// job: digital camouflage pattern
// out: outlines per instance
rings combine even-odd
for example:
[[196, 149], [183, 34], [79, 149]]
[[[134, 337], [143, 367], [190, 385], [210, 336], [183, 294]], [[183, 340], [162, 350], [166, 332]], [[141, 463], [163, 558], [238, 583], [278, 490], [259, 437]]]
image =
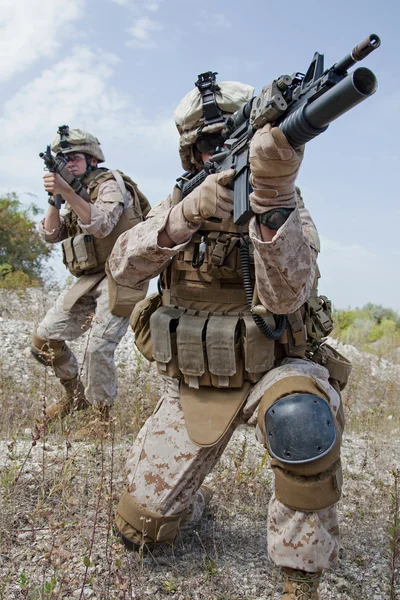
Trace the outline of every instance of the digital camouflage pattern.
[[[133, 445], [127, 461], [128, 493], [132, 501], [132, 511], [137, 511], [138, 506], [157, 515], [167, 517], [197, 513], [195, 506], [200, 497], [198, 491], [203, 481], [218, 461], [237, 426], [242, 422], [255, 427], [257, 439], [263, 443], [263, 435], [257, 424], [258, 407], [263, 394], [281, 378], [296, 376], [306, 377], [325, 391], [334, 413], [340, 409], [340, 397], [329, 383], [329, 374], [326, 369], [307, 360], [288, 358], [269, 372], [252, 388], [240, 413], [215, 445], [208, 447], [196, 445], [189, 437], [180, 401], [179, 380], [166, 378], [166, 390], [153, 414], [144, 425]], [[253, 217], [249, 224], [249, 234], [254, 251], [254, 264], [259, 298], [264, 306], [273, 313], [282, 314], [295, 312], [310, 298], [316, 278], [319, 241], [315, 226], [297, 191], [294, 210], [270, 242], [263, 242], [258, 224]], [[279, 566], [317, 572], [333, 565], [338, 553], [339, 537], [335, 506], [320, 511], [304, 512], [290, 509], [272, 496], [267, 530], [270, 558]], [[171, 195], [151, 211], [145, 222], [140, 223], [132, 230], [121, 235], [114, 246], [109, 262], [113, 277], [124, 286], [141, 284], [161, 273], [189, 242], [193, 231], [187, 226], [187, 242], [168, 248], [158, 246], [159, 233], [174, 226], [172, 213], [174, 209]], [[127, 505], [124, 501], [116, 522], [124, 526], [122, 513]], [[182, 223], [179, 222], [179, 236], [169, 239], [184, 239]], [[134, 539], [136, 529], [126, 522]]]
[[[87, 354], [86, 375], [87, 386], [85, 392], [87, 401], [92, 405], [112, 406], [117, 394], [117, 375], [114, 359], [115, 349], [127, 330], [129, 319], [112, 315], [109, 309], [108, 284], [105, 277], [96, 286], [79, 298], [68, 312], [63, 309], [63, 301], [69, 290], [64, 291], [39, 325], [36, 334], [43, 338], [58, 341], [74, 340], [90, 329], [91, 331]], [[91, 223], [84, 225], [78, 218], [78, 224], [84, 233], [91, 234], [98, 238], [103, 238], [109, 235], [117, 224], [124, 210], [123, 199], [117, 181], [109, 180], [100, 185], [96, 202], [91, 205]], [[65, 220], [61, 214], [62, 226], [52, 231], [45, 231], [43, 220], [39, 226], [39, 232], [42, 238], [51, 243], [62, 241], [68, 236]], [[75, 355], [71, 354], [70, 360], [66, 364], [54, 368], [55, 375], [62, 380], [71, 380], [78, 374], [79, 369]], [[129, 203], [133, 203], [133, 196], [127, 191]]]
[[[99, 238], [104, 238], [110, 234], [118, 222], [124, 209], [122, 196], [118, 185], [116, 181], [110, 180], [100, 185], [96, 203], [91, 205], [91, 222], [88, 224], [84, 224], [78, 219], [79, 226], [84, 233], [91, 234]], [[68, 237], [65, 221], [63, 214], [70, 210], [67, 204], [66, 209], [60, 213], [61, 226], [51, 231], [46, 231], [44, 227], [44, 218], [39, 226], [39, 233], [44, 240], [50, 243], [56, 243], [62, 241]], [[133, 204], [133, 198], [129, 191], [127, 192], [129, 201]]]
[[[117, 373], [114, 360], [114, 354], [117, 346], [127, 330], [129, 319], [112, 315], [109, 310], [108, 299], [108, 284], [105, 277], [91, 290], [78, 299], [72, 308], [67, 312], [63, 310], [64, 297], [69, 290], [63, 291], [38, 327], [36, 334], [43, 338], [58, 341], [70, 341], [76, 339], [90, 329], [90, 336], [87, 351], [85, 397], [92, 406], [112, 406], [117, 394]], [[56, 376], [62, 380], [69, 380], [74, 378], [80, 370], [75, 356], [72, 352], [67, 364], [53, 368]]]
[[[265, 391], [281, 378], [301, 375], [315, 379], [327, 392], [334, 412], [338, 410], [340, 403], [339, 395], [328, 383], [329, 374], [325, 368], [305, 360], [287, 358], [284, 365], [269, 372], [253, 387], [243, 410], [221, 440], [216, 445], [207, 448], [198, 446], [189, 439], [180, 402], [178, 380], [166, 378], [166, 389], [153, 414], [146, 422], [136, 439], [127, 459], [127, 471], [128, 491], [135, 501], [150, 510], [168, 516], [179, 514], [188, 508], [193, 519], [198, 517], [204, 507], [201, 494], [196, 494], [205, 477], [210, 473], [225, 449], [236, 427], [243, 423], [254, 426], [257, 421], [257, 411], [260, 400]], [[294, 511], [281, 503], [273, 496], [270, 502], [267, 531], [269, 554], [275, 564], [313, 572], [333, 566], [339, 549], [339, 532], [335, 507], [313, 512]], [[261, 433], [258, 429], [257, 438], [261, 440]]]
[[[250, 223], [250, 237], [254, 246], [254, 256], [259, 296], [265, 306], [274, 313], [281, 314], [297, 310], [309, 297], [315, 279], [317, 253], [315, 247], [316, 229], [306, 208], [302, 208], [301, 212], [297, 208], [280, 229], [272, 242], [262, 242], [258, 224], [252, 219]], [[124, 285], [141, 284], [162, 272], [169, 262], [175, 256], [185, 247], [186, 243], [180, 244], [171, 248], [161, 248], [157, 242], [159, 233], [165, 228], [171, 209], [171, 197], [168, 198], [151, 210], [145, 222], [140, 223], [131, 231], [126, 232], [120, 236], [115, 245], [109, 260], [111, 272], [116, 281]]]

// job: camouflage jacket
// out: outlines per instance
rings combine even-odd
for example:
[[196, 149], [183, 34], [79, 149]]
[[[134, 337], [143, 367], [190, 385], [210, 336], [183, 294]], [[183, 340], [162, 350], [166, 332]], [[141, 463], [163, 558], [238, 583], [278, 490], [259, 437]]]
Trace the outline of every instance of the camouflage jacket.
[[[254, 217], [250, 221], [249, 232], [254, 248], [254, 257], [256, 277], [259, 296], [263, 305], [273, 313], [282, 314], [294, 312], [310, 297], [317, 271], [316, 261], [319, 248], [319, 240], [317, 231], [308, 211], [299, 196], [297, 206], [271, 242], [262, 241], [260, 229]], [[159, 247], [158, 242], [158, 235], [165, 228], [171, 209], [171, 195], [152, 210], [146, 220], [120, 236], [115, 245], [109, 260], [110, 269], [114, 278], [123, 285], [139, 285], [160, 274], [173, 258], [185, 247], [188, 242], [169, 248]]]
[[[104, 238], [110, 234], [118, 222], [122, 214], [124, 208], [122, 195], [117, 182], [113, 180], [109, 180], [100, 185], [96, 202], [91, 205], [91, 219], [90, 223], [85, 225], [78, 218], [78, 225], [83, 232], [98, 238]], [[39, 235], [46, 241], [50, 243], [60, 242], [68, 237], [64, 216], [68, 210], [72, 209], [67, 205], [66, 209], [60, 213], [60, 217], [61, 223], [59, 227], [51, 231], [47, 231], [44, 226], [44, 218], [39, 225]], [[133, 202], [132, 195], [127, 191], [129, 202]]]

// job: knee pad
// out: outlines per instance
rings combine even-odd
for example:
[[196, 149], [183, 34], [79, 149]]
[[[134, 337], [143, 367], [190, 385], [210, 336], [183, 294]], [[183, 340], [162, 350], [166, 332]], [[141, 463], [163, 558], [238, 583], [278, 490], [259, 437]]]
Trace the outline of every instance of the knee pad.
[[186, 511], [173, 516], [167, 516], [148, 510], [136, 502], [127, 491], [121, 497], [119, 502], [115, 519], [116, 527], [123, 537], [135, 544], [139, 544], [172, 543], [178, 533], [181, 523], [183, 523]]
[[[260, 404], [259, 413], [259, 424], [264, 436], [265, 444], [272, 458], [271, 465], [275, 474], [275, 492], [277, 499], [287, 506], [296, 510], [309, 511], [320, 510], [334, 504], [341, 498], [342, 476], [340, 458], [341, 428], [330, 407], [324, 392], [317, 387], [313, 380], [305, 377], [289, 377], [278, 382], [266, 392]], [[297, 384], [293, 390], [293, 383]]]
[[66, 364], [69, 360], [72, 352], [64, 341], [47, 340], [33, 333], [32, 339], [31, 354], [37, 361], [46, 366], [52, 366], [54, 367]]

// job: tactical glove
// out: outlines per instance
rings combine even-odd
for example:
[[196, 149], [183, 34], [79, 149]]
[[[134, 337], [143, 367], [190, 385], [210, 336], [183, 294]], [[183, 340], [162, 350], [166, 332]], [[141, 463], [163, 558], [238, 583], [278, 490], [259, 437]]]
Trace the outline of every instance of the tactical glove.
[[254, 191], [250, 194], [250, 202], [253, 212], [260, 214], [277, 207], [290, 209], [296, 207], [295, 181], [304, 153], [304, 146], [296, 150], [291, 147], [284, 134], [280, 129], [267, 123], [264, 127], [256, 132], [250, 144], [250, 168], [251, 172], [250, 181]]
[[187, 221], [194, 224], [198, 224], [212, 217], [222, 219], [226, 219], [230, 217], [233, 210], [233, 191], [225, 187], [228, 182], [232, 179], [235, 173], [233, 169], [230, 169], [221, 173], [209, 175], [202, 184], [193, 190], [182, 202], [182, 206], [183, 214]]

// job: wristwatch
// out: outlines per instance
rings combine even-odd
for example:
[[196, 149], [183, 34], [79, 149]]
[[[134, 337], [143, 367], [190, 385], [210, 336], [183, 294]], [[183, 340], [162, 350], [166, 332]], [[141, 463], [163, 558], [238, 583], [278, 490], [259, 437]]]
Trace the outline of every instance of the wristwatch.
[[294, 209], [274, 208], [262, 214], [257, 214], [257, 219], [259, 223], [264, 225], [273, 230], [278, 230], [286, 221]]

